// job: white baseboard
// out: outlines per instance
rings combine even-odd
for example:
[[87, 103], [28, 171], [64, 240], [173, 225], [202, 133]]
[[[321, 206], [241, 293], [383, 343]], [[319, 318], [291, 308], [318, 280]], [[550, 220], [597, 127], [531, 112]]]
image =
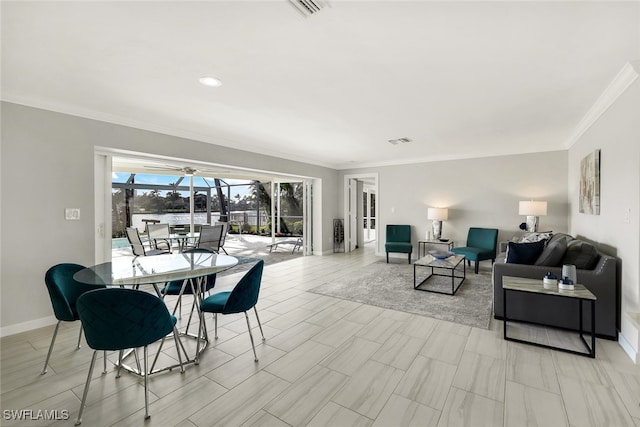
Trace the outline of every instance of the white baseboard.
[[36, 329], [55, 324], [57, 320], [54, 315], [48, 317], [42, 318], [29, 321], [0, 328], [0, 337], [8, 336]]
[[640, 355], [632, 346], [620, 332], [618, 335], [618, 342], [623, 349], [635, 364], [640, 364]]

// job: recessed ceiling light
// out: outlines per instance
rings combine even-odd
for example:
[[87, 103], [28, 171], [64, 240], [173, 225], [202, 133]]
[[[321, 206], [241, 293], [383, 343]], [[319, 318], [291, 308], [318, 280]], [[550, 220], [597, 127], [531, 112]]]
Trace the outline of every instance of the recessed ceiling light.
[[206, 76], [199, 78], [199, 82], [204, 85], [206, 86], [213, 87], [218, 87], [222, 85], [222, 82], [218, 79], [214, 77], [210, 76]]

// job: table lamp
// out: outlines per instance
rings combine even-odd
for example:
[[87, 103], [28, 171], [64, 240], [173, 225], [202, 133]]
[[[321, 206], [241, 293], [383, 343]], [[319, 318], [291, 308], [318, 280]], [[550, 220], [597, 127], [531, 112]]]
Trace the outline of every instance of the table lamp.
[[547, 215], [547, 201], [519, 201], [519, 215], [523, 215], [527, 217], [526, 222], [526, 232], [538, 232], [538, 217]]
[[441, 237], [442, 225], [442, 221], [448, 219], [448, 209], [444, 208], [428, 208], [428, 219], [432, 220], [433, 235], [434, 239], [440, 239]]

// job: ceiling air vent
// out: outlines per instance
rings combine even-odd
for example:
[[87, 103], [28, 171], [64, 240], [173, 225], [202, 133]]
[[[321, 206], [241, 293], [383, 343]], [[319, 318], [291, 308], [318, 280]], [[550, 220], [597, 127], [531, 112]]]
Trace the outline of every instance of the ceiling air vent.
[[393, 145], [403, 144], [411, 142], [411, 139], [406, 137], [402, 137], [402, 138], [388, 140], [389, 143]]
[[324, 6], [323, 2], [319, 0], [289, 0], [289, 3], [297, 10], [305, 16], [310, 16], [320, 11]]

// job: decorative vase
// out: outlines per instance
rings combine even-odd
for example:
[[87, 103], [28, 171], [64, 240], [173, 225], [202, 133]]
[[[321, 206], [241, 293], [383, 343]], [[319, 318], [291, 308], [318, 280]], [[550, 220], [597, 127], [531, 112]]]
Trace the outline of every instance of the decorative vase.
[[563, 265], [562, 270], [562, 280], [565, 281], [566, 279], [570, 280], [572, 284], [576, 284], [577, 280], [577, 276], [576, 267], [575, 265]]

